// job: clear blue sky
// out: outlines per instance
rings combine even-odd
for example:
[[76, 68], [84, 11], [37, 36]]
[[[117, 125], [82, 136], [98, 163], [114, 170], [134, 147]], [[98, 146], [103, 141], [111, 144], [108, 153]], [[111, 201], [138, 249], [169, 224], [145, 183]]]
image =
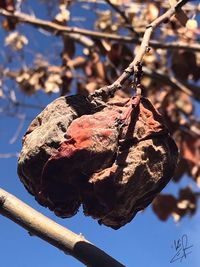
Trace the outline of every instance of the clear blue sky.
[[[157, 267], [181, 266], [186, 267], [200, 267], [200, 211], [191, 219], [187, 217], [182, 220], [178, 225], [171, 219], [164, 223], [158, 220], [156, 216], [152, 213], [151, 207], [147, 208], [144, 213], [139, 214], [128, 224], [117, 231], [98, 225], [98, 223], [89, 217], [84, 217], [81, 210], [75, 217], [68, 219], [61, 219], [57, 217], [48, 210], [38, 204], [31, 195], [27, 193], [17, 176], [16, 168], [17, 164], [17, 157], [6, 159], [0, 159], [0, 187], [15, 195], [29, 205], [66, 227], [78, 234], [81, 233], [89, 240], [96, 245], [101, 248], [124, 264], [129, 267], [139, 266], [144, 267], [148, 266]], [[6, 218], [0, 215], [0, 266], [5, 267], [75, 267], [84, 266], [81, 263], [36, 237], [30, 237], [26, 231]], [[26, 120], [18, 138], [14, 144], [9, 143], [15, 133], [19, 123], [17, 117], [4, 116], [0, 115], [0, 153], [18, 152], [21, 148], [21, 138], [31, 120]], [[56, 39], [46, 36], [30, 27], [26, 27], [20, 26], [19, 28], [29, 39], [29, 44], [26, 55], [29, 61], [33, 60], [33, 56], [29, 51], [34, 46], [46, 55], [50, 55], [53, 61], [60, 60], [55, 58], [58, 54], [61, 44], [57, 44]], [[181, 237], [184, 233], [188, 235], [189, 243], [193, 245], [192, 252], [182, 263], [176, 262], [171, 264], [170, 261], [174, 254], [173, 241]], [[163, 191], [170, 192], [176, 193], [180, 188], [188, 183], [189, 179], [186, 176], [181, 183], [177, 184], [170, 183]], [[33, 1], [29, 1], [37, 16], [44, 17], [44, 8]], [[50, 96], [50, 97], [40, 92], [38, 98], [43, 104], [47, 104], [57, 96]], [[5, 34], [0, 28], [0, 61], [3, 60], [2, 54], [5, 49], [3, 42]], [[28, 117], [33, 117], [39, 112], [36, 110], [28, 110], [26, 113]], [[30, 103], [35, 101], [35, 97], [22, 99]], [[18, 64], [19, 57], [15, 55], [15, 62], [13, 66]], [[49, 41], [54, 43], [49, 46]], [[24, 110], [18, 110], [23, 114]], [[12, 87], [13, 83], [8, 85]]]

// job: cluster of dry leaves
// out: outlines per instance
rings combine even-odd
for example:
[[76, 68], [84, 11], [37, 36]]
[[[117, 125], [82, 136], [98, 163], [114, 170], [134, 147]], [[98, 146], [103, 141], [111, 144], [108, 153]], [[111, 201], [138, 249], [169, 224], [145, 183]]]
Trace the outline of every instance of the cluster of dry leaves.
[[[35, 51], [35, 62], [29, 67], [14, 70], [6, 69], [1, 75], [14, 79], [21, 90], [26, 94], [33, 94], [42, 89], [47, 93], [59, 93], [63, 95], [73, 93], [76, 86], [76, 93], [87, 95], [99, 88], [115, 81], [131, 61], [138, 50], [138, 44], [123, 41], [123, 36], [131, 36], [135, 39], [142, 37], [146, 26], [162, 12], [168, 9], [171, 5], [175, 4], [176, 0], [162, 1], [149, 1], [109, 0], [104, 3], [96, 1], [62, 1], [54, 3], [58, 13], [49, 19], [59, 25], [69, 25], [74, 15], [70, 8], [76, 5], [84, 10], [83, 15], [88, 10], [96, 15], [96, 21], [88, 22], [90, 27], [96, 32], [114, 35], [118, 34], [122, 36], [121, 42], [113, 37], [114, 39], [86, 36], [92, 40], [93, 46], [77, 46], [77, 40], [71, 35], [62, 35], [63, 49], [60, 55], [60, 65], [53, 65]], [[197, 20], [200, 9], [200, 5], [194, 2], [185, 6], [185, 11], [164, 24], [161, 28], [156, 30], [152, 38], [155, 44], [144, 58], [143, 67], [144, 74], [142, 81], [144, 88], [143, 94], [150, 100], [163, 116], [169, 129], [175, 140], [180, 150], [180, 158], [173, 182], [178, 182], [187, 174], [196, 184], [200, 189], [200, 119], [197, 114], [200, 89], [199, 85], [200, 77], [200, 52], [192, 48], [197, 42], [200, 32]], [[161, 194], [153, 201], [153, 210], [161, 220], [166, 220], [171, 214], [176, 221], [187, 214], [193, 215], [196, 210], [199, 193], [194, 190], [194, 182], [189, 186], [181, 189], [177, 197], [167, 194]], [[18, 31], [19, 21], [15, 18], [2, 18], [2, 24], [7, 34], [4, 44], [16, 51], [23, 50], [30, 40]], [[122, 90], [116, 92], [115, 98], [119, 99], [132, 95], [133, 91], [130, 80], [124, 84]], [[14, 0], [0, 0], [0, 8], [13, 12], [15, 8]], [[4, 96], [3, 79], [0, 85], [0, 100]], [[178, 45], [186, 45], [185, 49], [180, 49]], [[42, 1], [44, 5], [44, 2], [48, 8], [48, 1]], [[173, 46], [166, 46], [173, 42]]]

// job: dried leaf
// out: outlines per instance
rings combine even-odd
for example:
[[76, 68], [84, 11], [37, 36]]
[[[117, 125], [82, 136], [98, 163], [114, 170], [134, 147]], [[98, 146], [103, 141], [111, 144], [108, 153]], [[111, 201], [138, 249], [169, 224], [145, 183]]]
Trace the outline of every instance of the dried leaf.
[[27, 94], [30, 95], [34, 93], [43, 87], [43, 80], [45, 76], [45, 71], [41, 69], [36, 69], [38, 70], [25, 70], [20, 73], [16, 78], [16, 80], [19, 85], [21, 90]]
[[184, 158], [194, 164], [199, 166], [200, 158], [200, 139], [197, 135], [196, 137], [187, 133], [184, 133], [183, 138], [182, 136], [182, 141], [180, 145], [181, 153]]
[[109, 52], [108, 50], [107, 57], [109, 58], [110, 62], [116, 66], [120, 65], [120, 60], [119, 60], [122, 55], [122, 45], [118, 43], [114, 43], [114, 45], [113, 43]]
[[188, 95], [183, 92], [179, 92], [177, 97], [176, 104], [177, 108], [187, 115], [191, 115], [193, 113], [194, 109], [192, 102], [192, 100]]
[[60, 91], [60, 87], [62, 83], [62, 80], [59, 74], [50, 74], [45, 82], [44, 87], [46, 88], [44, 89], [46, 93], [58, 93]]
[[177, 167], [175, 171], [175, 173], [173, 177], [173, 181], [177, 182], [181, 181], [180, 180], [183, 176], [185, 174], [189, 172], [189, 168], [187, 160], [181, 157], [178, 163]]
[[200, 75], [199, 73], [199, 69], [197, 65], [196, 56], [194, 52], [179, 50], [177, 51], [175, 51], [172, 55], [172, 61], [171, 59], [172, 64], [171, 67], [176, 77], [181, 80], [185, 80], [184, 81], [188, 79], [191, 74], [194, 81], [198, 79]]
[[60, 24], [64, 24], [68, 21], [70, 20], [70, 11], [67, 9], [65, 4], [61, 4], [59, 7], [60, 11], [55, 17], [56, 22], [58, 22]]
[[2, 8], [10, 12], [13, 12], [15, 9], [15, 1], [13, 0], [1, 0], [0, 3], [0, 8]]
[[18, 32], [13, 32], [9, 34], [5, 39], [5, 45], [7, 46], [11, 46], [12, 48], [13, 49], [17, 51], [23, 49], [21, 48], [25, 47], [23, 46], [28, 44], [28, 39], [23, 35]]
[[97, 53], [93, 53], [92, 56], [92, 60], [95, 72], [95, 76], [103, 80], [104, 82], [105, 78], [105, 72], [103, 63], [100, 60], [100, 58], [98, 54]]
[[40, 72], [34, 72], [31, 76], [29, 80], [30, 85], [35, 87], [35, 90], [37, 90], [41, 89], [41, 85], [40, 81], [43, 76], [44, 76], [44, 72], [42, 71]]
[[177, 204], [177, 208], [183, 210], [185, 214], [188, 213], [192, 215], [193, 214], [196, 212], [197, 204], [197, 197], [195, 193], [194, 193], [190, 187], [186, 187], [186, 188], [180, 190], [179, 193], [179, 199]]
[[29, 80], [30, 76], [30, 74], [28, 72], [24, 71], [16, 77], [16, 81], [19, 83], [21, 83], [25, 80]]
[[8, 19], [4, 19], [2, 23], [2, 27], [7, 31], [14, 31], [16, 28], [17, 23], [18, 23], [17, 19], [13, 18], [6, 18]]
[[112, 16], [112, 14], [110, 10], [103, 10], [105, 11], [101, 11], [97, 12], [98, 17], [95, 23], [95, 27], [100, 30], [110, 32], [112, 32], [112, 29], [111, 29], [113, 25]]
[[167, 194], [161, 194], [163, 195], [158, 195], [154, 200], [152, 204], [153, 211], [154, 211], [157, 216], [158, 216], [160, 220], [164, 221], [168, 219], [168, 218], [176, 209], [176, 205], [177, 201], [175, 197], [171, 195]]

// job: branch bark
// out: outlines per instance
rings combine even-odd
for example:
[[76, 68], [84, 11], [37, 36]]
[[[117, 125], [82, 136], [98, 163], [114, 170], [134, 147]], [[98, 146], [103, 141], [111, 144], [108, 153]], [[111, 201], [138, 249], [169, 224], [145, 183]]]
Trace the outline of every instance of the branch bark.
[[[47, 31], [51, 32], [56, 35], [61, 35], [65, 34], [69, 36], [81, 44], [89, 48], [94, 47], [95, 43], [91, 38], [98, 39], [105, 39], [119, 42], [136, 44], [140, 44], [142, 40], [141, 38], [134, 38], [129, 36], [125, 36], [114, 34], [99, 32], [75, 27], [71, 27], [59, 25], [53, 22], [43, 20], [20, 12], [15, 12], [13, 13], [0, 8], [0, 15], [9, 18], [14, 18], [19, 22], [29, 24], [38, 28], [41, 28]], [[196, 44], [188, 46], [187, 44], [183, 44], [179, 42], [172, 42], [162, 43], [154, 40], [149, 41], [149, 45], [154, 48], [167, 49], [171, 49], [175, 50], [180, 49], [184, 49], [188, 51], [193, 51], [200, 52], [200, 45]]]
[[29, 233], [37, 236], [66, 253], [74, 257], [83, 263], [87, 266], [94, 267], [124, 267], [124, 265], [120, 263], [85, 239], [82, 235], [78, 235], [74, 233], [66, 228], [58, 224], [32, 208], [14, 196], [10, 194], [4, 190], [0, 188], [0, 214], [10, 219], [27, 230]]

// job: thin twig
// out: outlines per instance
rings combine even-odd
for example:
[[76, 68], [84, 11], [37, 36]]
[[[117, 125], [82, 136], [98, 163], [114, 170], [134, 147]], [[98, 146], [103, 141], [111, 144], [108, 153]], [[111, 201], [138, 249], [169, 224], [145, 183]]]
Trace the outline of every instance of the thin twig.
[[180, 0], [176, 5], [172, 7], [162, 15], [157, 18], [151, 23], [147, 26], [138, 52], [137, 53], [134, 59], [125, 70], [121, 75], [112, 85], [106, 86], [103, 87], [98, 90], [95, 91], [90, 97], [95, 99], [96, 98], [103, 99], [105, 100], [111, 96], [113, 96], [116, 91], [116, 90], [121, 89], [123, 84], [128, 80], [130, 76], [134, 74], [134, 71], [139, 62], [141, 64], [146, 53], [148, 53], [150, 48], [150, 39], [154, 30], [161, 24], [166, 21], [170, 19], [171, 17], [177, 13], [178, 13], [182, 6], [188, 2], [190, 0]]
[[[125, 43], [140, 44], [142, 40], [141, 38], [135, 38], [128, 36], [124, 36], [120, 35], [101, 32], [93, 31], [75, 27], [70, 27], [59, 25], [53, 22], [43, 20], [20, 12], [16, 12], [12, 13], [7, 11], [3, 9], [0, 9], [0, 15], [10, 18], [15, 18], [19, 22], [26, 23], [36, 27], [41, 28], [47, 31], [52, 32], [56, 35], [61, 35], [65, 34], [68, 35], [76, 41], [87, 47], [91, 48], [94, 46], [94, 42], [90, 39], [86, 37], [87, 36], [91, 38], [100, 39], [104, 39], [121, 42]], [[184, 49], [188, 51], [195, 51], [200, 52], [200, 44], [189, 45], [178, 42], [167, 42], [165, 43], [154, 40], [149, 41], [149, 45], [154, 48], [167, 49], [173, 49], [175, 50], [180, 49]], [[80, 37], [85, 36], [85, 38]]]
[[30, 233], [39, 237], [61, 250], [65, 253], [69, 254], [76, 258], [80, 261], [88, 266], [93, 267], [126, 267], [120, 263], [98, 248], [84, 238], [82, 234], [78, 235], [74, 233], [66, 228], [58, 224], [32, 208], [14, 196], [10, 194], [4, 190], [0, 188], [0, 214], [10, 219], [24, 228]]

